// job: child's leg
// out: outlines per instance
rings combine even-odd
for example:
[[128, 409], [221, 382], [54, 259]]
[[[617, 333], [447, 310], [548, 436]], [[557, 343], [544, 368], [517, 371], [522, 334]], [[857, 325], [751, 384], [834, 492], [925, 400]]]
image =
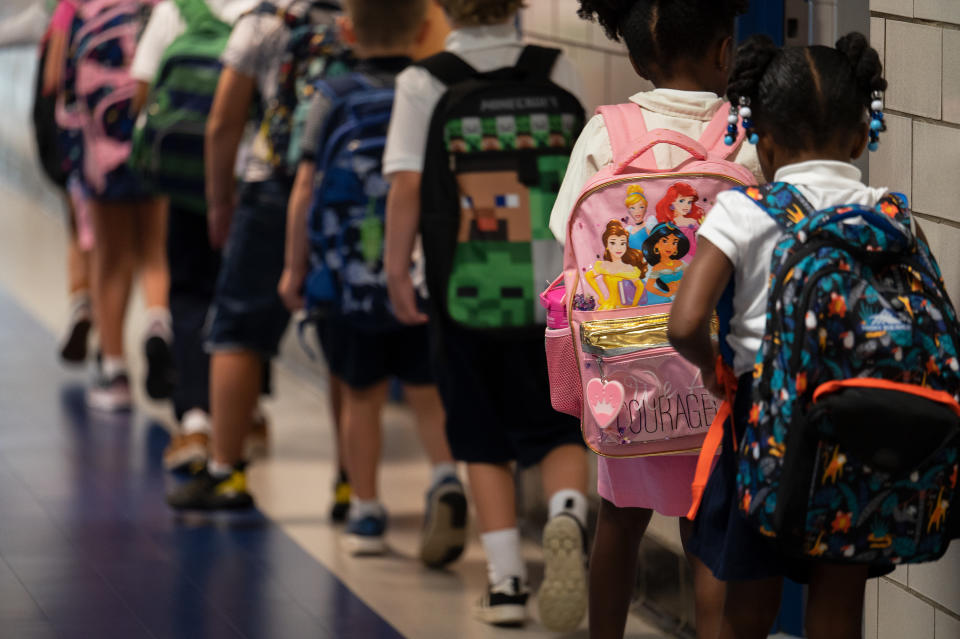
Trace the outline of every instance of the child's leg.
[[68, 274], [68, 291], [71, 296], [81, 293], [89, 293], [91, 284], [90, 255], [81, 248], [76, 222], [73, 204], [70, 196], [65, 196], [64, 200], [68, 213], [69, 222], [68, 245], [68, 258], [67, 262]]
[[782, 577], [744, 581], [732, 581], [727, 583], [722, 620], [719, 639], [766, 639], [779, 611], [782, 592]]
[[343, 443], [348, 472], [354, 496], [360, 501], [376, 500], [378, 496], [377, 483], [377, 472], [380, 460], [382, 436], [381, 427], [381, 414], [388, 395], [389, 386], [386, 380], [368, 388], [357, 389], [344, 385], [343, 412]]
[[601, 499], [594, 541], [590, 558], [589, 591], [590, 639], [620, 639], [624, 634], [630, 603], [636, 582], [638, 563], [639, 544], [652, 515], [652, 510], [637, 508], [618, 508], [605, 499]]
[[404, 384], [405, 397], [415, 415], [420, 441], [432, 465], [445, 464], [453, 464], [454, 462], [446, 436], [445, 425], [445, 413], [436, 385], [418, 385]]
[[126, 310], [130, 295], [136, 261], [135, 213], [123, 204], [91, 200], [90, 204], [97, 241], [93, 253], [94, 275], [97, 281], [97, 295], [94, 301], [102, 354], [106, 358], [122, 358], [124, 353], [123, 340], [123, 328]]
[[516, 528], [517, 524], [515, 496], [515, 483], [512, 465], [507, 464], [468, 463], [467, 468], [470, 485], [478, 520], [478, 527], [481, 534], [511, 528]]
[[244, 439], [250, 429], [262, 386], [263, 360], [258, 353], [246, 350], [223, 350], [214, 352], [210, 359], [210, 401], [212, 424], [211, 459], [220, 470], [232, 468], [242, 460]]
[[[726, 590], [725, 584], [714, 576], [708, 567], [698, 558], [687, 551], [686, 557], [692, 569], [695, 594], [696, 631], [698, 639], [715, 639], [718, 635], [723, 614], [724, 599]], [[685, 549], [688, 541], [693, 532], [693, 522], [685, 518], [679, 518], [679, 528], [682, 541]]]
[[809, 586], [805, 623], [807, 635], [810, 639], [859, 639], [862, 635], [862, 623], [865, 585], [868, 577], [868, 568], [864, 566], [849, 566], [817, 564], [812, 568]]
[[147, 309], [168, 309], [168, 295], [170, 283], [167, 256], [167, 232], [168, 208], [167, 201], [161, 197], [144, 201], [139, 207], [136, 216], [139, 226], [139, 245], [142, 270], [142, 283]]

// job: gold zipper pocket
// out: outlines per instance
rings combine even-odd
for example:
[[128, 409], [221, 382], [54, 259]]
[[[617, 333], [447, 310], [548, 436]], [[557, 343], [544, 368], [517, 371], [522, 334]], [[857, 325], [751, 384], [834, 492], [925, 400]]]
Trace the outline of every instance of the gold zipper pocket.
[[[581, 345], [584, 352], [589, 354], [608, 358], [631, 354], [652, 349], [670, 346], [667, 334], [669, 313], [635, 317], [598, 320], [583, 322], [580, 327]], [[711, 322], [711, 335], [716, 336], [719, 329], [718, 317], [714, 315]]]

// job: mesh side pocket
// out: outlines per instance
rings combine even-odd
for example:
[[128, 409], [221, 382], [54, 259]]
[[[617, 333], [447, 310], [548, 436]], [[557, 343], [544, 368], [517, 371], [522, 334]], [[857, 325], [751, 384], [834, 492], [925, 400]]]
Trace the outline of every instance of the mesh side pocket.
[[580, 418], [582, 413], [582, 386], [570, 327], [561, 329], [547, 329], [545, 336], [545, 346], [552, 405], [556, 411]]

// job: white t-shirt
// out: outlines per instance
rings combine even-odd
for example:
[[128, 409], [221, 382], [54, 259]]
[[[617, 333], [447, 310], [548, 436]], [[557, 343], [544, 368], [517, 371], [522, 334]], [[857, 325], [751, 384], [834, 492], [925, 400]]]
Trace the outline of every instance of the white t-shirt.
[[[769, 215], [743, 193], [733, 191], [719, 194], [717, 201], [698, 232], [698, 238], [706, 238], [728, 257], [735, 269], [734, 309], [727, 341], [735, 353], [734, 368], [737, 376], [752, 371], [765, 329], [770, 264], [775, 247], [782, 234], [782, 229]], [[862, 183], [860, 170], [851, 164], [837, 161], [810, 161], [782, 167], [773, 179], [796, 185], [813, 206], [820, 209], [846, 204], [858, 204], [872, 207], [887, 193], [887, 189], [870, 188]]]
[[[149, 83], [153, 81], [159, 69], [163, 54], [172, 42], [186, 30], [186, 24], [174, 2], [170, 0], [162, 0], [154, 9], [139, 41], [131, 67], [131, 76], [136, 80]], [[253, 9], [261, 0], [206, 0], [207, 5], [215, 16], [224, 22], [231, 25], [244, 13]]]
[[[556, 238], [563, 244], [569, 218], [583, 188], [598, 171], [613, 162], [613, 153], [603, 117], [597, 114], [587, 123], [572, 152], [567, 170], [551, 214], [550, 228]], [[718, 110], [725, 107], [726, 101], [711, 92], [699, 92], [668, 89], [657, 89], [632, 95], [628, 100], [641, 106], [648, 130], [660, 128], [672, 130], [696, 139], [700, 138]], [[655, 158], [659, 167], [676, 166], [690, 155], [671, 145], [659, 145], [653, 149]], [[745, 143], [734, 160], [754, 173], [760, 183], [764, 181], [755, 148]]]
[[[400, 171], [422, 171], [430, 121], [435, 107], [446, 91], [445, 85], [422, 67], [411, 66], [397, 77], [396, 94], [383, 161], [383, 170], [385, 177]], [[515, 65], [525, 45], [512, 22], [507, 24], [464, 28], [451, 31], [446, 40], [444, 49], [458, 55], [481, 73]], [[561, 54], [550, 76], [555, 83], [583, 101], [580, 80], [571, 62]]]

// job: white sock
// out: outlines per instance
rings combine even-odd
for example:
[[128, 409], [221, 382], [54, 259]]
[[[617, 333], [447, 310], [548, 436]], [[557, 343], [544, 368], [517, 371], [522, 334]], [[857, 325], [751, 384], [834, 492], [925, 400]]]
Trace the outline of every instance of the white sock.
[[381, 516], [384, 512], [384, 508], [378, 499], [363, 500], [354, 498], [351, 501], [349, 512], [349, 518], [352, 520], [358, 520], [368, 516], [372, 516], [376, 517]]
[[562, 513], [566, 513], [572, 515], [585, 529], [587, 521], [588, 504], [586, 496], [581, 492], [571, 489], [562, 489], [553, 494], [550, 498], [549, 503], [549, 517], [552, 518]]
[[162, 307], [151, 307], [146, 310], [147, 322], [146, 337], [158, 336], [168, 342], [172, 342], [173, 338], [172, 327], [172, 321], [169, 309]]
[[526, 566], [521, 556], [520, 535], [517, 527], [480, 534], [487, 560], [490, 585], [497, 585], [505, 579], [512, 576], [519, 576], [522, 584], [526, 584], [527, 578]]
[[103, 356], [101, 364], [101, 372], [107, 379], [111, 379], [120, 374], [127, 372], [127, 368], [123, 357]]
[[84, 289], [80, 289], [71, 294], [70, 301], [70, 306], [71, 312], [76, 312], [83, 310], [89, 314], [91, 303], [91, 298], [88, 290]]
[[217, 462], [212, 459], [207, 462], [207, 470], [209, 474], [215, 478], [220, 479], [225, 478], [231, 475], [233, 471], [233, 468], [230, 464]]
[[212, 429], [209, 415], [201, 409], [195, 408], [187, 411], [184, 415], [181, 421], [181, 427], [183, 434], [187, 435], [189, 434], [200, 433], [209, 435], [212, 431]]
[[457, 478], [457, 468], [455, 462], [442, 462], [432, 466], [432, 476], [430, 486], [431, 489], [446, 479], [453, 477], [453, 478]]

